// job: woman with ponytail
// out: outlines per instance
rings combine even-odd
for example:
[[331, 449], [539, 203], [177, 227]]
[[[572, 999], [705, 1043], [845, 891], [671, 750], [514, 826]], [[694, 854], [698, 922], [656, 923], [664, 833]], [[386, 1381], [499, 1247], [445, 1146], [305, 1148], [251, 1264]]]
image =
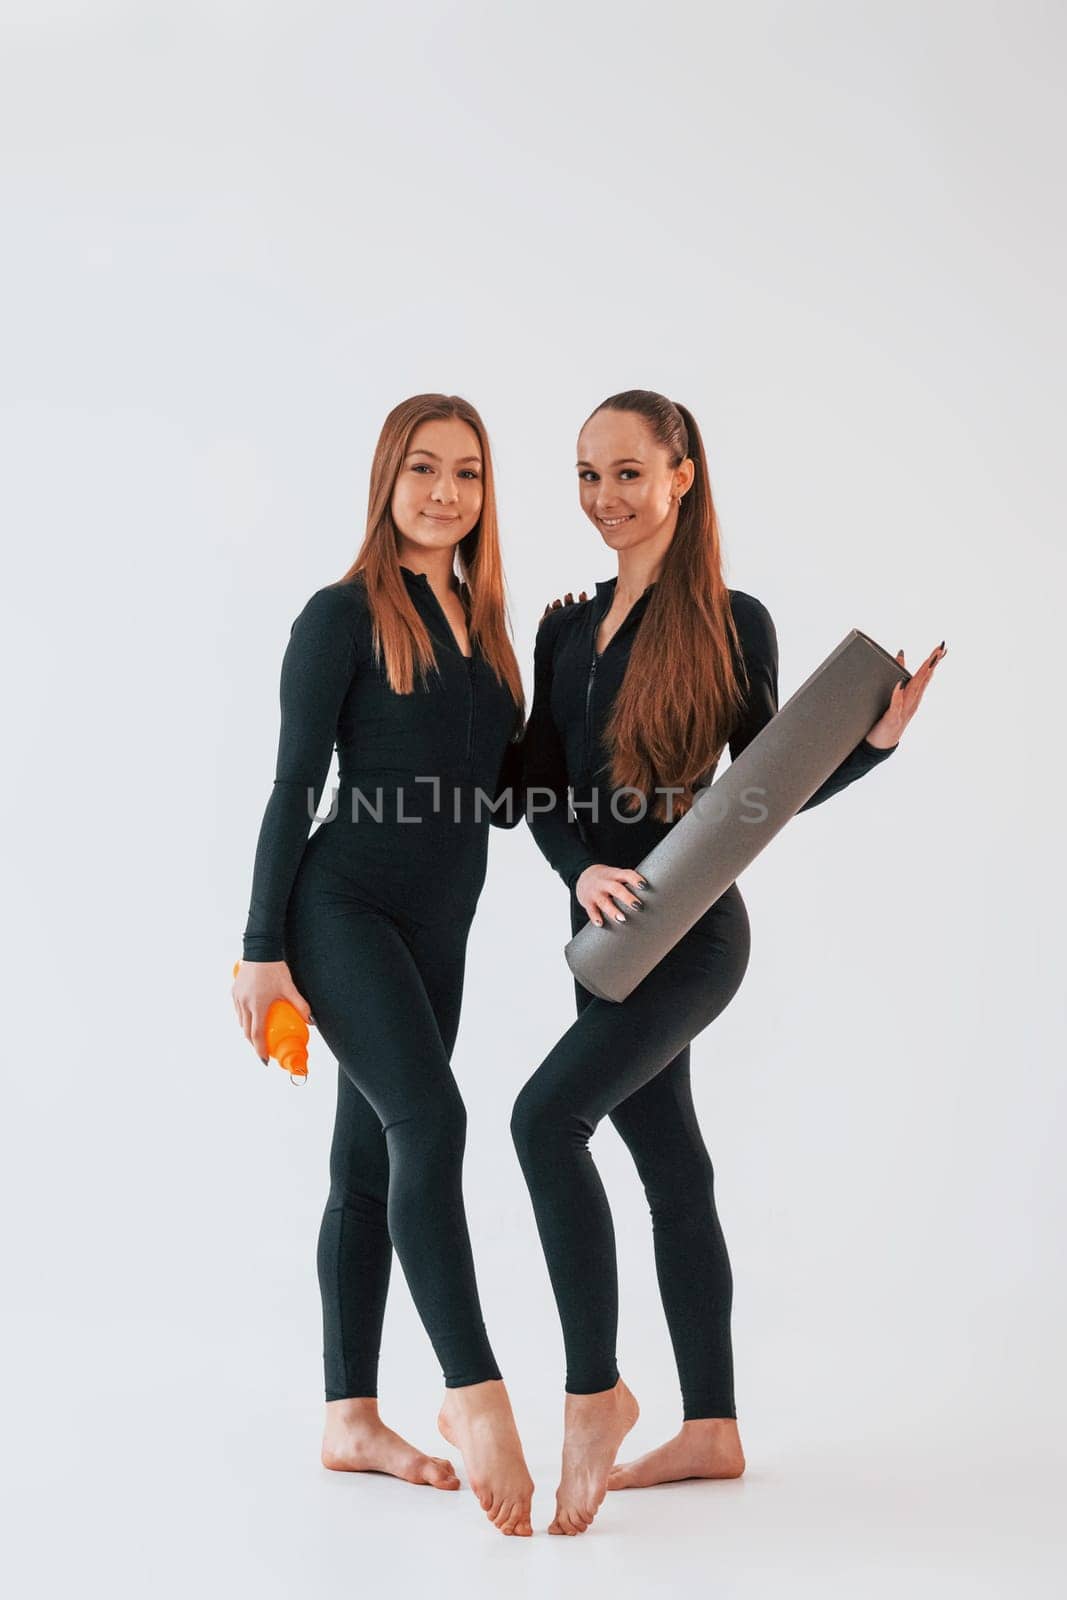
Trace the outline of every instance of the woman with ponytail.
[[[460, 398], [429, 394], [403, 401], [386, 418], [373, 460], [367, 533], [349, 571], [312, 595], [293, 624], [281, 671], [281, 723], [275, 783], [259, 833], [242, 961], [232, 992], [237, 1018], [257, 1054], [265, 1061], [265, 1018], [273, 999], [285, 997], [316, 1025], [338, 1063], [337, 1106], [330, 1160], [330, 1190], [317, 1245], [323, 1316], [326, 1412], [321, 1460], [330, 1469], [379, 1472], [445, 1490], [460, 1487], [451, 1462], [421, 1452], [386, 1426], [378, 1412], [376, 1369], [394, 1247], [444, 1375], [446, 1391], [437, 1426], [465, 1457], [469, 1480], [490, 1520], [505, 1534], [530, 1535], [531, 1484], [507, 1394], [482, 1319], [461, 1188], [466, 1112], [450, 1063], [459, 1022], [467, 936], [485, 875], [489, 821], [513, 827], [520, 815], [513, 787], [521, 776], [522, 682], [508, 633], [489, 443], [479, 414]], [[308, 840], [336, 743], [339, 757], [338, 797], [330, 815]]]
[[[578, 1018], [525, 1085], [515, 1105], [511, 1128], [531, 1196], [564, 1333], [567, 1366], [562, 1474], [551, 1532], [574, 1536], [589, 1527], [608, 1488], [639, 1487], [688, 1477], [739, 1477], [745, 1466], [736, 1417], [730, 1323], [733, 1277], [714, 1201], [712, 1167], [695, 1114], [690, 1086], [690, 1043], [727, 1005], [743, 980], [750, 951], [746, 907], [735, 882], [620, 1005], [596, 998], [575, 982]], [[535, 646], [535, 693], [524, 745], [528, 822], [543, 853], [571, 891], [571, 929], [641, 915], [639, 863], [693, 804], [695, 790], [709, 783], [725, 746], [734, 760], [777, 711], [777, 641], [772, 617], [759, 599], [724, 584], [719, 533], [703, 444], [690, 411], [655, 393], [637, 390], [609, 397], [587, 420], [578, 439], [581, 506], [618, 559], [618, 576], [596, 584], [596, 597], [546, 609]], [[605, 1115], [627, 1143], [646, 1191], [652, 1218], [657, 1275], [679, 1374], [684, 1419], [678, 1436], [633, 1464], [612, 1468], [620, 1444], [639, 1411], [616, 1365], [617, 1281], [612, 1218], [587, 1142]], [[801, 809], [821, 803], [888, 758], [917, 708], [944, 646], [943, 642], [900, 689], [884, 715]]]

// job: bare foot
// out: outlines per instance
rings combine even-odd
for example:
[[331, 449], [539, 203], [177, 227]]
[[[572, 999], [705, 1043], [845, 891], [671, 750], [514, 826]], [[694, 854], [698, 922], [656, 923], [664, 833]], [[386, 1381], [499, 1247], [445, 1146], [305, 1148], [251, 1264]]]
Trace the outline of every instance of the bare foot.
[[531, 1536], [530, 1508], [534, 1485], [528, 1471], [506, 1388], [502, 1380], [492, 1380], [447, 1390], [437, 1423], [442, 1436], [462, 1452], [471, 1487], [488, 1517], [504, 1535]]
[[613, 1389], [589, 1395], [565, 1395], [565, 1429], [561, 1479], [557, 1494], [556, 1514], [548, 1533], [572, 1536], [584, 1532], [590, 1526], [605, 1495], [610, 1471], [622, 1440], [634, 1425], [639, 1415], [638, 1402], [621, 1378]]
[[642, 1487], [694, 1478], [716, 1479], [740, 1478], [746, 1465], [735, 1418], [687, 1420], [674, 1438], [632, 1462], [617, 1465], [609, 1475], [608, 1486], [610, 1490]]
[[388, 1474], [412, 1483], [450, 1490], [461, 1488], [460, 1481], [450, 1461], [424, 1454], [383, 1423], [378, 1413], [377, 1399], [367, 1397], [326, 1402], [326, 1417], [321, 1456], [323, 1465], [331, 1470], [348, 1471], [374, 1471]]

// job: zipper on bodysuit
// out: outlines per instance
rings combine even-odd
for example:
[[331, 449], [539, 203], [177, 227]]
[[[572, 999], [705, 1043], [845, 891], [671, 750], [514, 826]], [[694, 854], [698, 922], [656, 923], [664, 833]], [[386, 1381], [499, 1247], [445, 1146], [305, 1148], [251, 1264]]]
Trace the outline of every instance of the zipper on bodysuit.
[[586, 751], [586, 767], [591, 779], [592, 773], [591, 704], [594, 682], [598, 664], [598, 659], [595, 648], [595, 634], [594, 636], [593, 652], [587, 682], [585, 708]]
[[[594, 618], [593, 627], [592, 653], [587, 682], [585, 704], [586, 758], [587, 770], [592, 781], [592, 749], [591, 704], [595, 678], [600, 658], [596, 650], [596, 641], [600, 618]], [[610, 639], [601, 655], [606, 654], [628, 627], [633, 627], [639, 619], [634, 618], [635, 604]]]
[[468, 714], [466, 758], [469, 768], [472, 758], [474, 725], [475, 717], [474, 654], [472, 646], [472, 655], [466, 659], [468, 687]]
[[468, 696], [468, 709], [466, 747], [466, 760], [469, 767], [472, 757], [475, 714], [474, 659], [475, 647], [472, 639], [470, 656], [465, 657], [459, 647], [453, 631], [441, 604], [431, 586], [427, 583], [426, 590], [440, 618], [451, 648], [464, 664], [466, 668]]

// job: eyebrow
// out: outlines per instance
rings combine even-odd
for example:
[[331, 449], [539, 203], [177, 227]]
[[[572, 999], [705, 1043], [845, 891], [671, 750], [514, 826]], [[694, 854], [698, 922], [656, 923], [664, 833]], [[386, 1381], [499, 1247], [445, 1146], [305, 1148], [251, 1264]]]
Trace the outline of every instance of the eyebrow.
[[[614, 467], [632, 463], [640, 465], [645, 464], [641, 458], [621, 458], [609, 464]], [[579, 460], [576, 465], [579, 468], [588, 468], [595, 470], [589, 462]]]
[[[431, 451], [419, 448], [408, 451], [408, 455], [423, 454], [431, 457], [435, 460], [440, 461], [441, 457]], [[457, 459], [459, 463], [474, 462], [480, 463], [481, 458], [477, 455], [470, 455]]]

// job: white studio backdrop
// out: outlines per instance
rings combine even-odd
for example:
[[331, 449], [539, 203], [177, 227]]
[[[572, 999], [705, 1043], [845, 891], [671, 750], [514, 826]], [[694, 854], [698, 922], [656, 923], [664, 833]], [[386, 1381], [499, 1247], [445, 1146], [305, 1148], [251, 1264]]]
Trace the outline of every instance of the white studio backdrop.
[[[5, 593], [6, 803], [5, 1488], [21, 1594], [58, 1593], [90, 1561], [115, 1592], [291, 1592], [338, 1576], [475, 1588], [592, 1585], [636, 1594], [698, 1574], [721, 1594], [887, 1592], [936, 1574], [939, 1594], [993, 1594], [1024, 1566], [1026, 1596], [1056, 1592], [1044, 1503], [1013, 1486], [1024, 1463], [1050, 1489], [1064, 1430], [1062, 768], [1059, 711], [1064, 415], [1063, 6], [1037, 3], [600, 5], [80, 4], [1, 5]], [[587, 1541], [500, 1542], [473, 1504], [320, 1471], [321, 1341], [313, 1247], [325, 1194], [336, 1068], [314, 1032], [310, 1082], [298, 1093], [243, 1042], [228, 997], [276, 750], [278, 671], [290, 624], [310, 593], [346, 570], [362, 534], [371, 451], [386, 411], [408, 393], [445, 389], [480, 407], [494, 448], [511, 614], [528, 694], [535, 626], [547, 600], [616, 570], [577, 504], [573, 442], [599, 399], [639, 385], [688, 404], [703, 427], [732, 585], [763, 598], [779, 627], [783, 701], [853, 625], [916, 665], [943, 636], [949, 653], [893, 760], [785, 830], [741, 879], [754, 937], [741, 992], [694, 1048], [694, 1083], [734, 1269], [738, 1406], [751, 1469], [742, 1483], [613, 1497]], [[472, 934], [456, 1069], [470, 1112], [465, 1185], [487, 1322], [514, 1396], [547, 1522], [559, 1441], [563, 1355], [546, 1273], [507, 1125], [514, 1094], [573, 1018], [566, 894], [523, 828], [492, 836], [488, 879]], [[632, 1443], [643, 1450], [675, 1430], [680, 1414], [642, 1190], [609, 1126], [593, 1145], [615, 1209], [621, 1272], [620, 1366], [645, 1407]], [[382, 1412], [431, 1451], [440, 1377], [396, 1266], [382, 1364]], [[435, 1565], [443, 1538], [460, 1565]]]

